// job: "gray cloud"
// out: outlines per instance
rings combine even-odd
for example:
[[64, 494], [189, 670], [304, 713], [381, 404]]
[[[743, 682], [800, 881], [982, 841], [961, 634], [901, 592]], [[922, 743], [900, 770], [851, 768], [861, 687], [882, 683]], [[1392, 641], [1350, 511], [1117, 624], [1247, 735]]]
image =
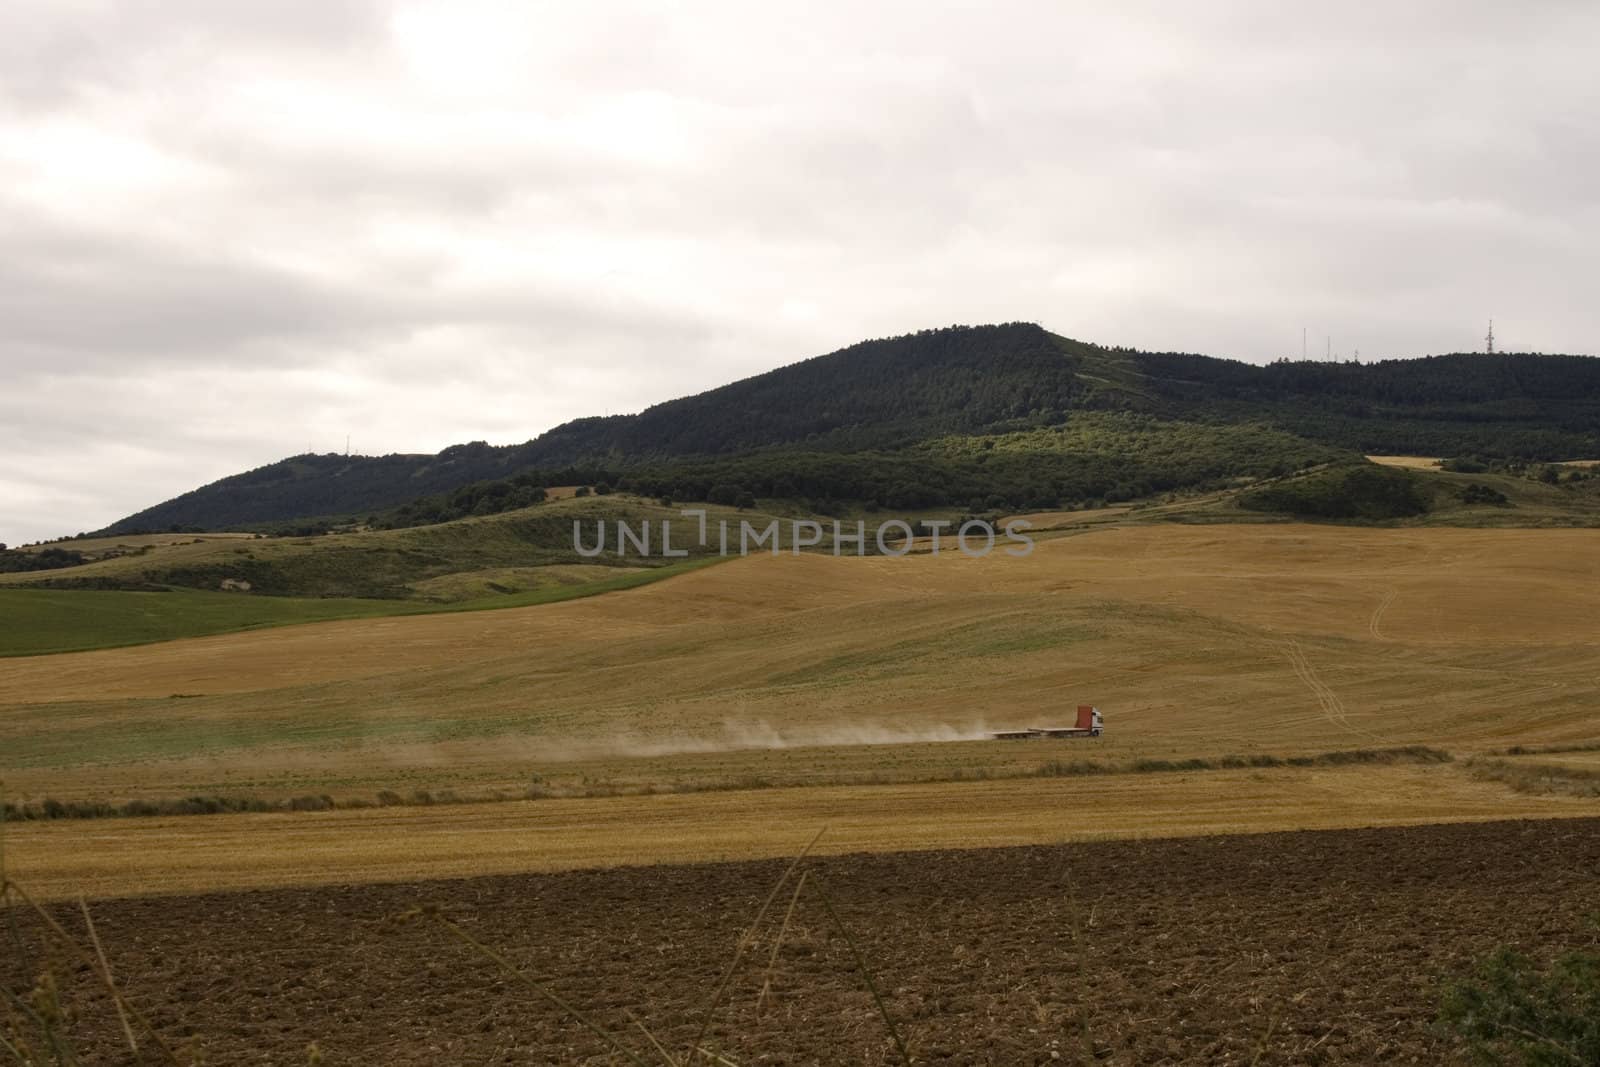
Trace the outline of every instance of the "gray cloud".
[[0, 484], [0, 539], [19, 541], [96, 526], [203, 481], [305, 449], [428, 450], [469, 438], [517, 442], [576, 415], [637, 408], [872, 336], [950, 322], [1030, 319], [1077, 338], [1262, 360], [1298, 352], [1300, 330], [1372, 357], [1475, 348], [1489, 314], [1514, 348], [1589, 351], [1600, 315], [1579, 289], [1597, 270], [1600, 80], [1587, 53], [1600, 13], [1589, 3], [1418, 2], [1349, 9], [1236, 0], [1212, 4], [809, 5], [789, 10], [721, 2], [669, 10], [645, 2], [555, 6], [435, 0], [14, 0], [0, 9], [0, 445], [11, 462]]

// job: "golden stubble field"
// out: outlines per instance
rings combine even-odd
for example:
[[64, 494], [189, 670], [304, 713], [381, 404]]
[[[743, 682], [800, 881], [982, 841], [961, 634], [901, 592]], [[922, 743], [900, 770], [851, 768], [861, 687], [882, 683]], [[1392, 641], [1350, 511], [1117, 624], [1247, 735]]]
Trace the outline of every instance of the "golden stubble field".
[[813, 853], [824, 855], [1275, 831], [1594, 815], [1600, 806], [1565, 797], [1515, 795], [1449, 767], [1395, 767], [1204, 772], [1174, 775], [1123, 774], [1089, 778], [801, 788], [290, 813], [57, 821], [12, 827], [8, 860], [13, 876], [43, 898], [190, 893], [287, 885], [350, 884], [605, 867], [783, 857], [797, 853], [820, 831]]
[[[106, 821], [11, 827], [11, 862], [44, 872], [37, 857], [80, 840], [111, 857], [171, 839], [223, 855], [203, 838], [272, 822], [409, 835], [431, 820], [509, 819], [559, 803], [596, 812], [585, 861], [666, 857], [621, 844], [603, 805], [673, 801], [705, 813], [680, 858], [717, 855], [724, 813], [763, 810], [793, 793], [780, 824], [825, 821], [827, 783], [942, 776], [958, 769], [1014, 773], [1047, 758], [1123, 761], [1428, 745], [1463, 754], [1518, 745], [1576, 743], [1600, 737], [1600, 554], [1590, 530], [1362, 529], [1280, 525], [1116, 526], [1039, 542], [1032, 557], [840, 559], [809, 555], [743, 559], [626, 593], [526, 609], [329, 623], [99, 652], [0, 661], [0, 770], [11, 798], [170, 797], [217, 790], [275, 797], [323, 790], [341, 799], [385, 788], [519, 789], [531, 781], [572, 782], [813, 784], [813, 789], [424, 809], [416, 812]], [[1182, 787], [1173, 775], [1060, 782], [1042, 780], [926, 786], [930, 812], [969, 808], [981, 826], [937, 817], [926, 841], [906, 828], [899, 843], [980, 843], [1022, 824], [1026, 840], [1057, 840], [1081, 832], [1085, 807], [1118, 832], [1159, 834], [1180, 828], [1160, 797], [1229, 795], [1235, 772], [1206, 772]], [[1305, 783], [1326, 782], [1334, 797], [1362, 794], [1370, 775], [1430, 775], [1437, 787], [1381, 805], [1388, 819], [1447, 818], [1453, 805], [1422, 803], [1430, 792], [1459, 801], [1461, 816], [1594, 811], [1593, 802], [1523, 797], [1452, 767], [1248, 772], [1271, 784], [1250, 827], [1324, 825], [1317, 811], [1338, 811], [1337, 825], [1380, 821], [1374, 806], [1292, 802]], [[1066, 721], [1077, 702], [1095, 702], [1107, 712], [1109, 735], [1096, 742], [940, 742], [999, 728]], [[907, 814], [889, 808], [862, 847], [894, 848]], [[907, 786], [852, 786], [849, 804], [868, 812]], [[1000, 786], [1037, 799], [1029, 819], [987, 804]], [[1219, 815], [1201, 824], [1222, 830], [1239, 824]]]

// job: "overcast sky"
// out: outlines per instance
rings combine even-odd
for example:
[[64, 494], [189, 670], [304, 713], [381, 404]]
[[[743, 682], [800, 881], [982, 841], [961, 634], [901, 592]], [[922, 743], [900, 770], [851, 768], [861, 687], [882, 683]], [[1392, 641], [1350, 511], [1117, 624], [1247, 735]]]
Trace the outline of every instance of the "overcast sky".
[[574, 416], [629, 411], [876, 336], [953, 323], [1029, 320], [1078, 339], [1262, 360], [1310, 349], [1366, 358], [1478, 349], [1491, 314], [1503, 348], [1594, 352], [1600, 276], [1598, 6], [1590, 2], [1286, 3], [749, 4], [293, 0], [4, 0], [0, 31], [0, 540], [16, 543], [88, 529], [227, 474], [308, 450], [429, 451], [460, 441], [520, 442]]

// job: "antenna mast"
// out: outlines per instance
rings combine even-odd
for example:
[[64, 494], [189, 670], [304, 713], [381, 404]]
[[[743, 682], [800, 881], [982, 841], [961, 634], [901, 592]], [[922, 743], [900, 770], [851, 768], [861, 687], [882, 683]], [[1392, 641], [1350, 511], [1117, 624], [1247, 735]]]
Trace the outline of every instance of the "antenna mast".
[[1491, 355], [1495, 355], [1495, 342], [1493, 326], [1493, 319], [1490, 318], [1488, 332], [1486, 336], [1486, 354]]

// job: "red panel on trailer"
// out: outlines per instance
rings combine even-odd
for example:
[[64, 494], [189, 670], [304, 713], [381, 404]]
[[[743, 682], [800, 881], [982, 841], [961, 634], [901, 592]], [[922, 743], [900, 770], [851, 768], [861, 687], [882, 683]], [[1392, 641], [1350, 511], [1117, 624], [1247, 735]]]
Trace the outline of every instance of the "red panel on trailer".
[[1077, 709], [1077, 719], [1076, 728], [1080, 730], [1090, 730], [1092, 726], [1093, 705], [1079, 705]]

